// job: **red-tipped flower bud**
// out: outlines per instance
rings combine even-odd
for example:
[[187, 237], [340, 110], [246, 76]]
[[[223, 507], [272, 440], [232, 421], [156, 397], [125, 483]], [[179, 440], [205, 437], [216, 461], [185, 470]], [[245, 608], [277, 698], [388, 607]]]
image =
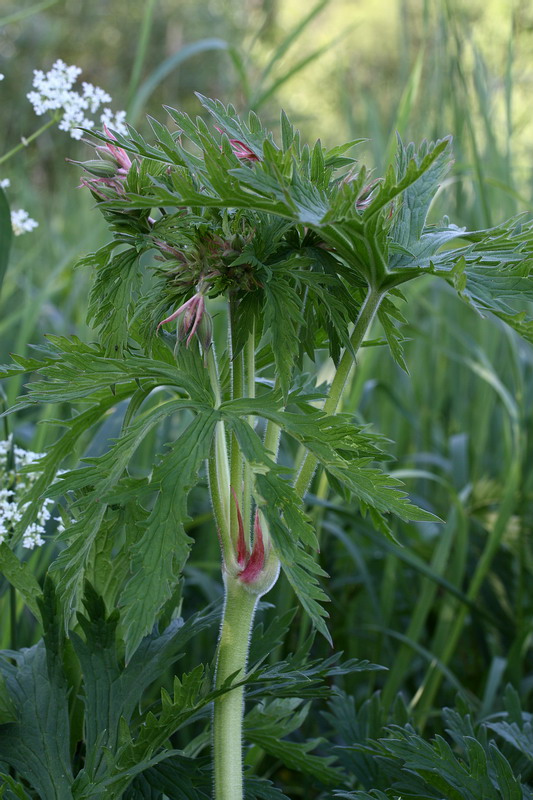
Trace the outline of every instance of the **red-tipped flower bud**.
[[194, 334], [198, 332], [201, 344], [205, 352], [211, 344], [212, 338], [212, 324], [209, 316], [205, 310], [205, 299], [202, 293], [199, 292], [184, 303], [172, 314], [158, 324], [158, 329], [163, 325], [177, 319], [177, 330], [179, 342], [185, 340], [188, 347]]

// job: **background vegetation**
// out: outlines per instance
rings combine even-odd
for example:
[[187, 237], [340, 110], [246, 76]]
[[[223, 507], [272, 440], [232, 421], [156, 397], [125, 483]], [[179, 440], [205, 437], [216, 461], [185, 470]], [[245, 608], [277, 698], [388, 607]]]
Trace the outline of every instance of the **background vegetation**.
[[[533, 8], [529, 2], [424, 0], [322, 2], [312, 10], [303, 2], [280, 3], [275, 0], [239, 0], [127, 2], [123, 0], [48, 0], [36, 6], [3, 1], [0, 13], [0, 94], [3, 107], [0, 152], [6, 152], [40, 124], [26, 99], [34, 69], [48, 69], [57, 57], [84, 68], [83, 78], [106, 88], [142, 132], [148, 133], [146, 113], [163, 119], [163, 103], [200, 114], [194, 90], [257, 111], [272, 125], [282, 105], [308, 139], [320, 134], [329, 146], [349, 138], [368, 137], [360, 156], [381, 171], [393, 155], [396, 131], [415, 141], [453, 133], [456, 164], [432, 211], [435, 220], [445, 211], [458, 226], [487, 227], [514, 213], [533, 211], [533, 124], [527, 100], [533, 78]], [[507, 682], [516, 687], [525, 710], [533, 711], [533, 596], [532, 501], [533, 351], [493, 319], [482, 320], [442, 286], [421, 282], [409, 291], [404, 313], [414, 340], [405, 347], [410, 381], [379, 347], [366, 348], [344, 405], [393, 440], [397, 473], [406, 480], [416, 500], [445, 519], [445, 525], [419, 524], [398, 529], [399, 548], [375, 534], [369, 522], [341, 511], [318, 478], [311, 500], [321, 527], [322, 564], [329, 573], [330, 625], [336, 650], [386, 666], [390, 671], [343, 677], [339, 683], [361, 703], [381, 689], [380, 720], [384, 720], [400, 692], [415, 723], [430, 732], [442, 730], [441, 708], [462, 698], [476, 720], [498, 719]], [[105, 230], [87, 192], [77, 191], [77, 169], [65, 164], [65, 158], [86, 159], [87, 147], [52, 129], [0, 169], [0, 178], [11, 178], [9, 197], [13, 207], [24, 207], [40, 223], [37, 231], [17, 239], [0, 298], [0, 357], [5, 363], [10, 352], [24, 353], [47, 332], [91, 336], [85, 322], [88, 275], [73, 266], [79, 258], [105, 241]], [[220, 595], [218, 544], [208, 523], [206, 497], [198, 491], [193, 498], [195, 548], [183, 588], [185, 607], [192, 611]], [[0, 581], [1, 647], [30, 645], [41, 635], [20, 603], [10, 626], [8, 585]], [[281, 783], [290, 797], [312, 796], [300, 779], [255, 745], [248, 754], [249, 763]], [[56, 435], [33, 411], [10, 422], [18, 443], [40, 452]], [[275, 659], [307, 645], [308, 627], [298, 616], [274, 650]], [[334, 743], [341, 726], [341, 708], [336, 720], [313, 714], [295, 737], [324, 733]], [[85, 454], [100, 453], [121, 422], [117, 412], [85, 446]], [[266, 599], [282, 613], [295, 605], [290, 589], [281, 581]], [[209, 630], [194, 639], [186, 660], [196, 663], [198, 653], [214, 651], [215, 634]], [[55, 553], [49, 544], [29, 556], [38, 577]], [[9, 403], [22, 387], [13, 379], [3, 386]], [[313, 653], [326, 655], [327, 644], [316, 641]], [[45, 413], [61, 416], [61, 406]]]

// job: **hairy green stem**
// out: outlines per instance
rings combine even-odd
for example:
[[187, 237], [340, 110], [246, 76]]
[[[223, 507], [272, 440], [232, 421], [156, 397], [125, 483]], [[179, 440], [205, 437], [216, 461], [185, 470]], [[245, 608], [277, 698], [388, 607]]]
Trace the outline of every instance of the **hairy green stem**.
[[[241, 800], [243, 792], [242, 725], [244, 702], [244, 689], [241, 685], [217, 698], [214, 703], [213, 736], [215, 787], [215, 800]], [[216, 688], [220, 689], [232, 675], [234, 681], [241, 679], [245, 673], [248, 655], [250, 635], [258, 597], [247, 590], [238, 580], [227, 575], [224, 612], [218, 648], [216, 680]]]
[[[232, 551], [232, 544], [230, 522], [230, 507], [229, 503], [230, 491], [230, 478], [225, 427], [223, 422], [218, 422], [216, 426], [214, 443], [208, 464], [209, 487], [214, 514], [224, 554], [227, 558]], [[209, 348], [206, 358], [208, 371], [215, 401], [215, 408], [219, 407], [222, 401], [214, 345]]]
[[[244, 691], [241, 686], [215, 699], [213, 734], [215, 782], [215, 800], [242, 800], [243, 794], [242, 759], [242, 722], [244, 698]], [[216, 688], [221, 688], [231, 675], [239, 679], [245, 674], [252, 625], [258, 597], [250, 592], [238, 579], [226, 572], [226, 588], [223, 618], [218, 650]], [[335, 413], [354, 361], [354, 355], [360, 347], [380, 304], [383, 293], [369, 288], [351, 336], [351, 350], [346, 350], [339, 363], [324, 409], [329, 415]], [[238, 397], [238, 391], [252, 393], [251, 383], [255, 381], [254, 368], [253, 340], [249, 340], [242, 367], [233, 362], [233, 397]], [[308, 454], [302, 464], [296, 483], [296, 489], [302, 497], [307, 489], [318, 461]], [[277, 425], [268, 423], [265, 434], [265, 447], [277, 458], [280, 430]], [[232, 486], [237, 473], [237, 458], [232, 444], [231, 474]], [[249, 487], [245, 473], [245, 500], [251, 503]], [[220, 486], [220, 478], [214, 475], [211, 481]], [[247, 369], [244, 374], [244, 361]]]
[[[354, 357], [357, 353], [374, 318], [383, 297], [383, 293], [370, 287], [362, 305], [351, 335], [350, 341], [352, 347], [351, 351], [346, 348], [341, 358], [331, 385], [329, 394], [323, 409], [326, 414], [331, 415], [336, 413], [347, 381], [354, 364]], [[318, 463], [317, 458], [311, 453], [307, 451], [300, 468], [295, 484], [295, 489], [300, 498], [304, 496], [309, 487]]]
[[[264, 446], [272, 455], [273, 460], [276, 461], [277, 459], [279, 445], [281, 433], [281, 429], [278, 424], [269, 420], [266, 426], [264, 440]], [[276, 380], [274, 387], [275, 390], [279, 388], [279, 384]]]
[[[255, 398], [255, 325], [253, 325], [246, 344], [244, 352], [246, 393], [248, 397]], [[252, 473], [250, 465], [245, 460], [244, 464], [243, 487], [243, 516], [246, 539], [250, 541], [252, 504]], [[254, 417], [249, 415], [248, 420], [249, 425], [253, 428], [254, 424]]]
[[[259, 594], [243, 584], [235, 575], [236, 534], [238, 529], [236, 504], [231, 502], [229, 539], [225, 557], [225, 599], [222, 623], [217, 653], [216, 688], [220, 690], [232, 675], [234, 681], [241, 679], [246, 669], [252, 625]], [[216, 800], [242, 800], [243, 790], [242, 725], [244, 706], [244, 687], [238, 687], [216, 698], [214, 705], [213, 730], [213, 747]], [[255, 396], [255, 330], [251, 331], [243, 351], [236, 356], [231, 356], [235, 333], [232, 329], [233, 308], [230, 302], [230, 355], [232, 359], [232, 397]], [[241, 506], [247, 544], [250, 546], [252, 506], [252, 473], [250, 467], [243, 458], [237, 439], [232, 437], [231, 448], [230, 481]], [[214, 473], [210, 481], [220, 487], [220, 477]], [[216, 473], [221, 459], [211, 459]], [[249, 424], [253, 426], [253, 417], [249, 417]]]
[[[243, 494], [243, 458], [236, 435], [232, 433], [231, 438], [230, 475], [230, 484], [236, 498], [236, 502], [230, 502], [230, 529], [235, 542], [238, 529], [238, 508], [242, 510]], [[237, 355], [234, 351], [235, 333], [234, 326], [235, 322], [234, 305], [235, 301], [230, 299], [229, 314], [229, 344], [232, 390], [231, 395], [232, 399], [237, 399], [243, 396], [244, 390], [244, 354], [241, 350]]]

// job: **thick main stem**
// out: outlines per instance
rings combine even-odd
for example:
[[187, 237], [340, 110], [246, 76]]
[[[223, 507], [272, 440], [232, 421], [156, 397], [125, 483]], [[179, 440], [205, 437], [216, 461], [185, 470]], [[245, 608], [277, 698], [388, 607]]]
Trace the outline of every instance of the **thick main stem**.
[[[215, 800], [243, 800], [242, 723], [244, 704], [244, 687], [238, 687], [216, 698], [214, 704], [213, 741], [214, 754]], [[216, 689], [220, 688], [232, 675], [236, 682], [245, 675], [250, 637], [258, 596], [250, 592], [237, 578], [227, 574], [224, 610], [217, 657]], [[354, 362], [354, 355], [361, 345], [380, 304], [383, 293], [369, 288], [351, 336], [351, 350], [346, 350], [339, 363], [324, 409], [327, 414], [334, 414], [338, 407], [342, 393]], [[308, 453], [302, 464], [295, 486], [301, 497], [305, 494], [317, 465], [316, 458]], [[265, 445], [276, 457], [279, 440], [279, 427], [271, 424], [266, 428]], [[249, 394], [253, 371], [253, 340], [248, 343], [248, 351], [245, 358]], [[242, 392], [245, 387], [240, 373], [238, 382]], [[245, 473], [245, 487], [248, 494], [247, 477]]]
[[[343, 391], [354, 363], [354, 357], [357, 353], [374, 318], [383, 297], [383, 292], [370, 288], [362, 305], [350, 339], [352, 350], [345, 349], [341, 358], [331, 385], [329, 394], [323, 409], [326, 414], [335, 414], [339, 405]], [[295, 490], [302, 498], [308, 489], [317, 466], [318, 460], [311, 452], [307, 451], [300, 468], [295, 484]]]
[[[216, 800], [240, 800], [243, 796], [242, 721], [243, 717], [244, 687], [240, 686], [222, 695], [215, 700], [214, 707], [213, 732], [215, 795]], [[238, 579], [227, 576], [224, 611], [218, 650], [216, 681], [216, 688], [220, 689], [231, 676], [237, 681], [244, 676], [248, 655], [250, 635], [258, 596], [249, 592]]]
[[[243, 459], [236, 436], [233, 432], [231, 439], [230, 476], [231, 487], [235, 498], [235, 502], [230, 503], [230, 528], [234, 537], [238, 527], [238, 508], [242, 509], [243, 501]], [[234, 346], [236, 335], [234, 328], [235, 321], [234, 300], [231, 299], [229, 309], [229, 345], [231, 368], [232, 399], [238, 399], [243, 397], [245, 376], [244, 367], [244, 355], [242, 351], [236, 354], [234, 350]], [[245, 534], [248, 546], [249, 521], [245, 518]]]

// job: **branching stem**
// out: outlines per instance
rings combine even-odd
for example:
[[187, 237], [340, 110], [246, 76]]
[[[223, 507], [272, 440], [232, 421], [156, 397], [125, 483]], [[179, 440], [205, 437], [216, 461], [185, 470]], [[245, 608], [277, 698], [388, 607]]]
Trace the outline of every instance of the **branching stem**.
[[[326, 414], [331, 415], [336, 413], [347, 381], [354, 364], [354, 358], [362, 344], [382, 300], [383, 292], [370, 287], [362, 305], [350, 339], [352, 347], [352, 351], [345, 349], [338, 366], [330, 388], [329, 395], [325, 402], [323, 410]], [[299, 470], [295, 485], [295, 489], [298, 495], [303, 498], [308, 489], [317, 466], [318, 461], [312, 453], [307, 451]]]
[[10, 159], [14, 155], [26, 147], [55, 123], [56, 123], [59, 117], [55, 115], [32, 134], [28, 137], [24, 137], [19, 144], [14, 147], [2, 156], [0, 158], [0, 164], [2, 164]]

